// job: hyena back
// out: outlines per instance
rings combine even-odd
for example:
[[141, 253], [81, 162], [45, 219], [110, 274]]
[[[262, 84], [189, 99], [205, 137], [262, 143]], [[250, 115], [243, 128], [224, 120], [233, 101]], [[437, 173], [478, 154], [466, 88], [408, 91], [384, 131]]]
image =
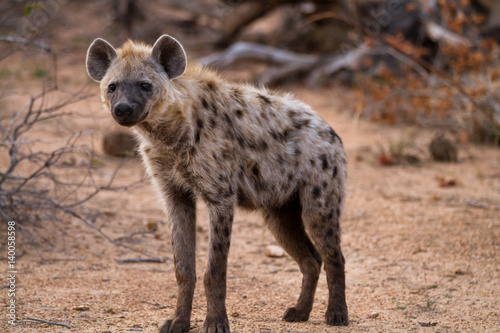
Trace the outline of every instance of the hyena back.
[[225, 305], [227, 260], [234, 212], [236, 207], [261, 210], [267, 225], [279, 243], [297, 262], [303, 275], [302, 289], [297, 304], [286, 310], [283, 319], [290, 322], [309, 320], [322, 261], [326, 270], [329, 294], [326, 322], [330, 325], [348, 325], [348, 313], [345, 297], [344, 258], [341, 251], [339, 222], [345, 197], [346, 160], [341, 141], [333, 129], [306, 105], [288, 95], [276, 93], [250, 86], [226, 82], [213, 73], [199, 66], [188, 66], [182, 45], [170, 36], [163, 34], [152, 47], [130, 41], [117, 51], [103, 39], [96, 39], [87, 52], [87, 70], [92, 79], [100, 82], [102, 97], [105, 106], [119, 124], [133, 128], [140, 141], [140, 153], [155, 189], [160, 193], [171, 227], [175, 269], [179, 289], [175, 315], [160, 326], [160, 332], [189, 332], [193, 295], [196, 281], [195, 262], [196, 198], [206, 201], [210, 216], [208, 262], [204, 277], [208, 309], [203, 332], [230, 332]]

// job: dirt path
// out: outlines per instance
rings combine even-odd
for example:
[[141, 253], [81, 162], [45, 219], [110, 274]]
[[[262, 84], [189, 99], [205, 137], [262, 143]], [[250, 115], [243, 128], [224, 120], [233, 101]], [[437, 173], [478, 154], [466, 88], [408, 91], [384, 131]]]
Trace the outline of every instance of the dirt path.
[[[331, 90], [299, 90], [295, 93], [311, 105], [331, 124], [343, 139], [348, 156], [349, 166], [348, 201], [342, 224], [343, 248], [347, 263], [347, 297], [351, 322], [347, 328], [326, 327], [323, 318], [328, 298], [324, 271], [321, 277], [311, 318], [307, 323], [284, 323], [280, 319], [286, 307], [295, 303], [300, 287], [301, 275], [291, 257], [269, 258], [264, 255], [265, 246], [276, 243], [258, 215], [240, 213], [236, 216], [229, 262], [227, 305], [232, 332], [405, 332], [409, 331], [436, 332], [494, 332], [500, 330], [500, 154], [498, 149], [473, 146], [461, 146], [459, 164], [439, 164], [426, 159], [421, 167], [407, 166], [382, 167], [376, 164], [374, 155], [379, 144], [384, 146], [410, 136], [416, 145], [425, 150], [432, 132], [396, 127], [389, 128], [353, 119], [351, 113], [342, 109], [342, 91]], [[139, 189], [118, 194], [105, 194], [91, 204], [104, 214], [98, 225], [111, 236], [119, 237], [155, 224], [159, 227], [154, 232], [135, 236], [130, 244], [166, 259], [165, 263], [118, 264], [116, 260], [141, 256], [129, 251], [123, 252], [80, 223], [71, 221], [63, 228], [72, 235], [66, 246], [69, 251], [83, 257], [82, 260], [41, 262], [32, 248], [26, 248], [24, 256], [18, 259], [17, 304], [17, 319], [34, 318], [69, 324], [73, 329], [44, 324], [19, 324], [13, 328], [8, 325], [2, 311], [0, 331], [15, 332], [43, 331], [48, 332], [155, 332], [158, 324], [174, 312], [176, 288], [170, 243], [160, 207], [149, 185]], [[200, 204], [198, 227], [197, 262], [198, 279], [192, 319], [192, 332], [200, 332], [206, 308], [202, 277], [206, 262], [208, 233], [206, 209]], [[94, 115], [92, 120], [82, 120], [77, 126], [101, 131], [112, 125], [96, 99], [80, 104], [81, 109]], [[119, 175], [119, 182], [142, 173], [140, 161], [129, 161]], [[440, 189], [436, 176], [455, 179], [458, 186]], [[113, 168], [120, 161], [102, 156], [103, 168]], [[1, 292], [0, 303], [7, 304], [6, 292]], [[5, 268], [6, 262], [4, 258], [0, 263]], [[3, 268], [0, 275], [5, 280]]]

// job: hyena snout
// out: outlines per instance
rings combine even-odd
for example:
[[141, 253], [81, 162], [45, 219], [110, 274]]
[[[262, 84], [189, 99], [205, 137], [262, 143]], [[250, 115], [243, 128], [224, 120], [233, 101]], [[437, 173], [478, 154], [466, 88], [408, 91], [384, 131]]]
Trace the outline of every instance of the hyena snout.
[[143, 108], [138, 105], [126, 102], [118, 102], [112, 109], [112, 115], [115, 121], [120, 125], [129, 127], [134, 125], [140, 122], [146, 118], [148, 112], [144, 112]]
[[119, 103], [114, 109], [114, 115], [119, 118], [122, 119], [129, 117], [133, 112], [133, 106], [129, 104], [125, 103]]

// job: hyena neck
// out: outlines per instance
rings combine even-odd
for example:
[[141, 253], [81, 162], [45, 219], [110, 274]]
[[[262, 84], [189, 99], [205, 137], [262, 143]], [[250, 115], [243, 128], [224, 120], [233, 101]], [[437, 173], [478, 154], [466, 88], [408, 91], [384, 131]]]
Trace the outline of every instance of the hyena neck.
[[178, 78], [171, 82], [165, 92], [165, 96], [158, 104], [158, 110], [155, 111], [153, 117], [150, 117], [135, 127], [137, 133], [153, 146], [159, 146], [176, 150], [189, 148], [195, 143], [193, 114], [204, 94], [203, 87], [203, 78], [187, 76]]

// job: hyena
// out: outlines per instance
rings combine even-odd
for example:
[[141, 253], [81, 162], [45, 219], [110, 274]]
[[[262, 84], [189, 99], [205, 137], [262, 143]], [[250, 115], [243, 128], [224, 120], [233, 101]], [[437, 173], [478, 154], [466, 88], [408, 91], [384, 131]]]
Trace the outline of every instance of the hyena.
[[230, 332], [225, 304], [227, 263], [235, 207], [261, 211], [267, 226], [278, 242], [298, 264], [303, 275], [301, 292], [296, 305], [287, 309], [282, 319], [289, 322], [308, 321], [322, 264], [326, 272], [329, 291], [326, 323], [330, 325], [348, 325], [348, 311], [345, 298], [344, 258], [341, 251], [339, 222], [345, 197], [346, 159], [341, 140], [334, 130], [308, 106], [289, 95], [272, 92], [262, 88], [225, 81], [209, 70], [197, 65], [188, 66], [184, 49], [176, 39], [164, 34], [151, 46], [128, 41], [117, 50], [103, 39], [96, 39], [89, 48], [86, 63], [89, 76], [100, 83], [103, 103], [118, 124], [133, 128], [140, 143], [139, 151], [154, 187], [161, 196], [170, 225], [176, 278], [179, 287], [175, 315], [160, 326], [160, 332], [189, 332], [195, 281], [196, 199], [204, 200], [209, 210], [209, 244], [207, 268], [204, 274], [204, 283], [207, 302], [207, 313], [203, 328], [204, 332]]

